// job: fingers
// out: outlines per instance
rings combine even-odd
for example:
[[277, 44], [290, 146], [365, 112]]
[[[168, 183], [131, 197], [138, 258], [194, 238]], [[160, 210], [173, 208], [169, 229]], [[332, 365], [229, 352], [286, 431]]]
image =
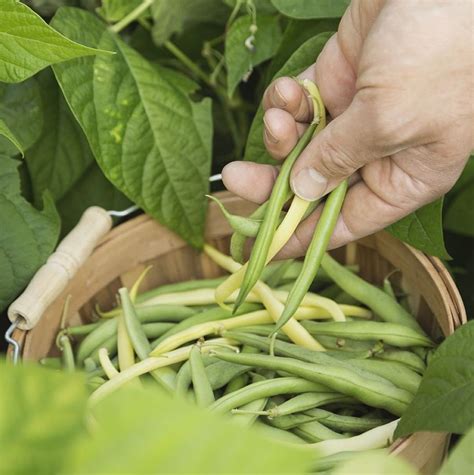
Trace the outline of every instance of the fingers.
[[[369, 188], [365, 182], [359, 181], [347, 190], [348, 191], [334, 231], [330, 241], [328, 249], [334, 249], [365, 236], [372, 234], [382, 229], [410, 213], [413, 208], [401, 207], [387, 201], [381, 196]], [[277, 257], [283, 259], [301, 256], [305, 254], [313, 236], [315, 228], [321, 214], [323, 206], [321, 204], [313, 214], [300, 225]]]
[[297, 81], [289, 77], [281, 77], [272, 82], [265, 92], [263, 100], [263, 107], [265, 111], [272, 108], [280, 109], [289, 113], [296, 122], [310, 122], [313, 116], [313, 112], [312, 101], [309, 99], [305, 90]]
[[313, 139], [301, 154], [293, 167], [291, 177], [291, 185], [294, 192], [301, 198], [312, 201], [319, 199], [337, 186], [340, 182], [371, 161], [397, 152], [410, 145], [409, 141], [397, 141], [396, 138], [401, 136], [398, 130], [395, 120], [389, 120], [392, 111], [387, 107], [382, 119], [379, 112], [383, 103], [380, 99], [379, 92], [365, 91], [356, 95], [348, 109], [335, 119]]
[[225, 166], [222, 172], [222, 178], [224, 184], [228, 190], [245, 199], [259, 204], [265, 202], [268, 198], [271, 192], [275, 180], [278, 174], [277, 168], [270, 165], [259, 164], [251, 162], [240, 161], [232, 162]]
[[264, 142], [268, 152], [276, 159], [284, 159], [295, 146], [299, 138], [303, 133], [308, 125], [297, 123], [288, 111], [280, 109], [272, 108], [266, 111], [264, 117]]

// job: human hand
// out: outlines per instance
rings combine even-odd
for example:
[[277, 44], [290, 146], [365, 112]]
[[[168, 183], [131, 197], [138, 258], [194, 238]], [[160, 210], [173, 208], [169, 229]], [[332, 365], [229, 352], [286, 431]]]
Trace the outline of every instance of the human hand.
[[[474, 145], [473, 136], [474, 113], [473, 104], [472, 2], [463, 0], [440, 1], [353, 0], [342, 18], [337, 34], [330, 39], [314, 65], [299, 76], [316, 82], [333, 121], [313, 139], [300, 156], [292, 170], [291, 185], [296, 195], [308, 200], [315, 200], [331, 191], [344, 179], [351, 175], [351, 184], [330, 244], [333, 248], [380, 230], [447, 192], [456, 182]], [[264, 141], [268, 151], [275, 159], [283, 159], [292, 149], [312, 118], [312, 105], [305, 92], [295, 80], [284, 76], [276, 80], [267, 89], [263, 99], [265, 132]], [[246, 199], [259, 203], [267, 200], [278, 172], [275, 167], [247, 162], [233, 162], [223, 169], [223, 179], [227, 188]], [[317, 210], [301, 224], [282, 252], [281, 257], [299, 256], [305, 253], [321, 210]]]

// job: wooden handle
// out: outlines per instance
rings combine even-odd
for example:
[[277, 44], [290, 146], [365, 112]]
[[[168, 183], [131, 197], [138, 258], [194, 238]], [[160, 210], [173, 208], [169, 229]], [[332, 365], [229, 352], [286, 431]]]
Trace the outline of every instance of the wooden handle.
[[19, 319], [19, 328], [23, 330], [29, 330], [34, 327], [50, 304], [56, 299], [91, 253], [99, 241], [112, 228], [112, 219], [106, 211], [99, 207], [90, 207], [84, 213], [75, 228], [70, 231], [47, 261], [37, 272], [25, 290], [10, 306], [8, 310], [8, 317], [13, 322]]

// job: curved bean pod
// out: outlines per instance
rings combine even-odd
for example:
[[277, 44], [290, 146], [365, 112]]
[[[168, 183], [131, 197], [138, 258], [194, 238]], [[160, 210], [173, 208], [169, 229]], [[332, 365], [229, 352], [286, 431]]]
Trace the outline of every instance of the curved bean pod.
[[272, 379], [256, 382], [234, 392], [228, 394], [215, 401], [212, 405], [211, 409], [221, 413], [227, 412], [261, 398], [274, 396], [281, 394], [296, 394], [306, 392], [321, 390], [321, 385], [296, 377], [285, 377]]
[[191, 349], [189, 358], [190, 364], [193, 387], [197, 404], [202, 407], [206, 407], [212, 404], [215, 400], [212, 388], [208, 379], [205, 367], [201, 356], [201, 352], [199, 346], [195, 345]]
[[353, 397], [371, 406], [385, 409], [394, 414], [401, 415], [406, 409], [413, 397], [408, 391], [398, 388], [389, 381], [374, 374], [360, 369], [345, 361], [344, 362], [327, 357], [331, 363], [323, 364], [306, 363], [292, 358], [274, 357], [263, 355], [237, 354], [227, 354], [220, 352], [216, 352], [216, 356], [221, 360], [257, 367], [286, 372], [326, 386], [333, 390]]
[[415, 346], [424, 347], [434, 347], [433, 342], [426, 336], [413, 329], [403, 325], [393, 323], [370, 321], [324, 322], [317, 323], [308, 321], [302, 324], [313, 334], [331, 336], [359, 341], [382, 341], [393, 346], [404, 348]]
[[280, 330], [294, 314], [304, 298], [316, 276], [325, 252], [326, 251], [344, 200], [348, 186], [348, 181], [344, 180], [330, 193], [326, 201], [320, 218], [316, 226], [315, 231], [305, 257], [302, 271], [296, 280], [290, 292], [283, 311], [277, 322], [275, 331]]
[[319, 441], [330, 440], [344, 439], [348, 437], [334, 431], [315, 420], [310, 422], [305, 423], [293, 429], [293, 433], [310, 443], [321, 442]]
[[323, 258], [321, 263], [322, 267], [338, 286], [352, 296], [367, 306], [384, 321], [392, 323], [397, 323], [411, 328], [423, 335], [426, 335], [413, 316], [402, 307], [399, 303], [384, 292], [358, 276], [350, 272], [327, 253]]

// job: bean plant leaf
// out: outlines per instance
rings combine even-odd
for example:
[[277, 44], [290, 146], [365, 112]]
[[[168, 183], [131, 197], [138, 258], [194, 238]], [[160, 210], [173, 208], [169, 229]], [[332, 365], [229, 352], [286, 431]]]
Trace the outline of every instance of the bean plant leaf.
[[350, 3], [350, 0], [271, 0], [273, 5], [283, 14], [292, 18], [302, 19], [325, 18], [334, 18], [341, 17]]
[[449, 231], [469, 236], [474, 237], [474, 157], [470, 157], [462, 174], [452, 191], [449, 193], [444, 218], [444, 227]]
[[22, 197], [20, 190], [20, 181], [17, 168], [20, 162], [9, 158], [0, 156], [0, 222], [3, 223], [0, 229], [0, 288], [0, 312], [8, 305], [29, 281], [35, 272], [46, 260], [54, 249], [58, 237], [60, 222], [52, 199], [49, 194], [45, 194], [43, 198], [44, 206], [42, 212], [36, 209]]
[[474, 428], [473, 426], [457, 444], [449, 456], [447, 461], [441, 468], [439, 475], [454, 475], [467, 474], [471, 472], [474, 465], [474, 453], [473, 449], [474, 445]]
[[42, 107], [44, 118], [44, 125], [40, 137], [33, 147], [26, 153], [26, 159], [31, 178], [33, 192], [36, 203], [40, 200], [44, 190], [48, 189], [55, 200], [61, 199], [81, 176], [94, 160], [92, 153], [83, 132], [70, 111], [68, 106], [63, 97], [52, 72], [48, 70], [41, 72], [38, 76], [38, 82], [40, 86]]
[[[325, 32], [317, 35], [303, 43], [290, 57], [282, 67], [275, 75], [272, 80], [282, 76], [295, 76], [303, 71], [316, 60], [330, 36], [331, 32]], [[246, 147], [244, 159], [247, 160], [262, 163], [276, 163], [267, 152], [263, 140], [263, 108], [260, 106], [253, 120], [248, 137]]]
[[72, 375], [44, 369], [30, 364], [14, 367], [0, 360], [0, 382], [2, 389], [0, 397], [0, 447], [1, 473], [10, 474], [46, 474], [59, 473], [68, 456], [69, 448], [84, 432], [84, 417], [87, 395], [83, 378], [76, 374]]
[[[286, 473], [299, 474], [306, 473], [312, 456], [306, 452], [302, 454], [300, 450], [274, 443], [251, 430], [242, 433], [242, 429], [223, 418], [186, 403], [181, 398], [171, 398], [151, 387], [143, 391], [124, 391], [107, 398], [95, 411], [97, 426], [92, 442], [87, 440], [77, 446], [71, 458], [71, 464], [66, 472], [72, 474], [135, 473], [194, 473], [198, 474], [241, 473]], [[138, 444], [129, 442], [139, 440]]]
[[450, 432], [460, 434], [464, 433], [474, 425], [474, 413], [472, 406], [474, 399], [474, 340], [474, 322], [469, 322], [458, 329], [442, 343], [432, 358], [416, 395], [414, 399], [402, 417], [395, 434], [398, 438], [419, 431], [433, 431]]
[[168, 0], [155, 0], [151, 7], [151, 11], [154, 22], [152, 33], [153, 39], [156, 44], [160, 45], [168, 40], [174, 34], [180, 34], [191, 26], [202, 23], [215, 23], [224, 24], [230, 12], [229, 8], [220, 0], [174, 0], [171, 2]]
[[361, 453], [357, 453], [347, 461], [337, 466], [335, 470], [331, 471], [331, 475], [352, 475], [356, 474], [373, 475], [387, 474], [400, 475], [417, 475], [418, 472], [407, 462], [400, 457], [391, 456], [388, 451], [378, 451], [368, 451]]
[[0, 135], [6, 138], [12, 145], [16, 147], [18, 151], [20, 151], [23, 156], [24, 152], [21, 145], [18, 140], [13, 133], [2, 119], [0, 119]]
[[143, 0], [102, 0], [101, 5], [96, 11], [108, 22], [117, 22], [123, 18], [141, 4]]
[[61, 231], [63, 236], [68, 233], [78, 222], [83, 212], [90, 206], [100, 206], [108, 210], [123, 210], [130, 206], [131, 202], [107, 179], [94, 160], [75, 183], [67, 191], [56, 204], [61, 218]]
[[[40, 87], [35, 77], [16, 84], [10, 84], [0, 83], [0, 120], [2, 120], [17, 140], [20, 150], [26, 151], [32, 146], [39, 137], [43, 123], [43, 115], [41, 105]], [[18, 153], [18, 147], [3, 138], [0, 138], [0, 154], [12, 156]]]
[[27, 6], [16, 0], [0, 0], [0, 43], [2, 47], [0, 51], [0, 81], [10, 83], [21, 82], [47, 66], [53, 64], [82, 56], [95, 55], [99, 51], [74, 42], [63, 36], [48, 25], [43, 19]]
[[426, 253], [435, 256], [446, 259], [450, 257], [445, 247], [444, 240], [442, 222], [443, 197], [414, 212], [397, 222], [386, 228], [389, 233], [401, 240]]
[[252, 24], [252, 18], [249, 14], [238, 18], [231, 26], [226, 36], [225, 49], [225, 58], [228, 75], [227, 77], [228, 93], [230, 98], [233, 94], [235, 89], [240, 82], [247, 79], [255, 66], [271, 58], [277, 50], [281, 39], [281, 31], [277, 17], [273, 16], [257, 16], [257, 30], [254, 36], [254, 39], [250, 41], [251, 33], [250, 28]]
[[[253, 4], [255, 8], [258, 13], [267, 14], [274, 14], [277, 10], [272, 4], [270, 0], [252, 0]], [[222, 0], [233, 9], [236, 5], [237, 1], [240, 1], [241, 5], [241, 10], [245, 10], [247, 6], [245, 2], [241, 2], [241, 0]]]
[[85, 133], [96, 159], [109, 180], [127, 196], [144, 210], [198, 248], [203, 242], [203, 234], [211, 159], [212, 135], [211, 101], [207, 98], [198, 103], [192, 101], [182, 87], [169, 79], [171, 74], [175, 77], [180, 73], [163, 74], [117, 36], [109, 31], [103, 23], [90, 13], [72, 8], [61, 8], [51, 22], [55, 28], [75, 40], [112, 51], [117, 54], [81, 58], [54, 66], [54, 71], [69, 105]]
[[284, 65], [289, 58], [304, 42], [321, 33], [332, 32], [337, 31], [339, 19], [329, 19], [297, 20], [291, 19], [288, 23], [285, 29], [278, 49], [272, 60], [270, 65], [265, 74], [268, 82]]

